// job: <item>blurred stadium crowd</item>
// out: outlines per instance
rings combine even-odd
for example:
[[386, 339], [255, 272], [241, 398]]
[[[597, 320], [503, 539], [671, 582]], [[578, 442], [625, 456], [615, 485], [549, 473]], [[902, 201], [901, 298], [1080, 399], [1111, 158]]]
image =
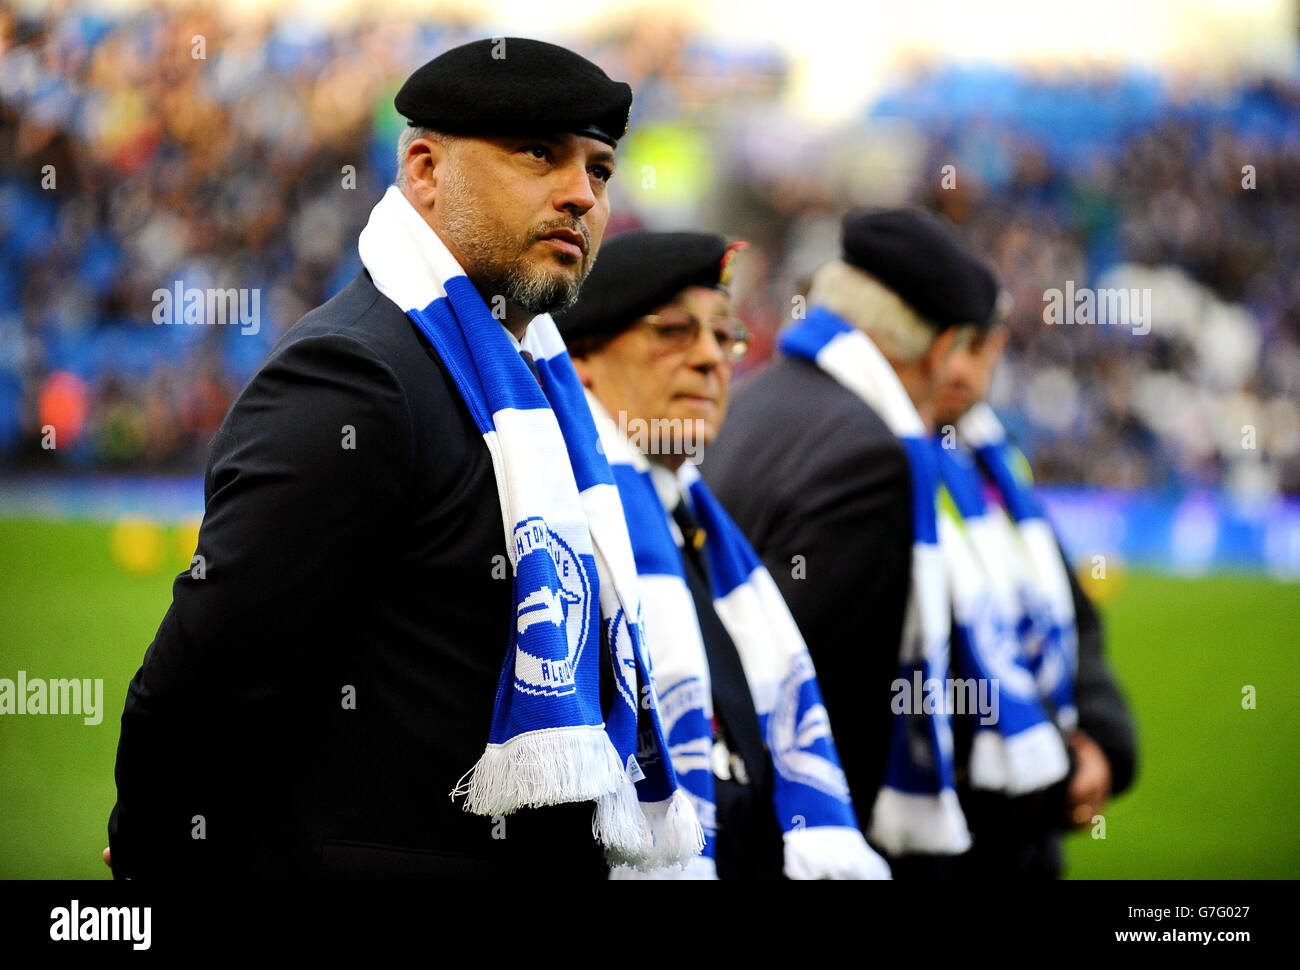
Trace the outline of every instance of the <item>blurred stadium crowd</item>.
[[[1225, 487], [1242, 495], [1300, 494], [1300, 86], [1242, 79], [1211, 91], [1125, 70], [1039, 76], [999, 69], [911, 66], [856, 122], [825, 132], [788, 107], [791, 68], [779, 50], [736, 46], [677, 27], [637, 22], [572, 44], [635, 89], [632, 128], [621, 148], [611, 232], [639, 225], [714, 229], [752, 242], [740, 268], [740, 311], [757, 335], [744, 369], [762, 366], [811, 269], [833, 253], [840, 214], [855, 203], [912, 201], [944, 213], [992, 260], [1014, 298], [1011, 342], [991, 398], [1031, 457], [1039, 480], [1127, 488]], [[204, 9], [109, 15], [69, 4], [46, 22], [0, 10], [0, 468], [197, 472], [229, 403], [280, 333], [359, 270], [355, 237], [395, 168], [393, 91], [411, 68], [465, 39], [509, 33], [498, 24], [376, 18], [332, 31], [287, 16], [235, 23]], [[1044, 293], [1071, 281], [1076, 286], [1150, 289], [1152, 327], [1044, 325]], [[231, 326], [155, 326], [153, 292], [183, 286], [260, 290], [261, 321], [255, 334]], [[41, 447], [47, 425], [57, 428], [57, 448]]]

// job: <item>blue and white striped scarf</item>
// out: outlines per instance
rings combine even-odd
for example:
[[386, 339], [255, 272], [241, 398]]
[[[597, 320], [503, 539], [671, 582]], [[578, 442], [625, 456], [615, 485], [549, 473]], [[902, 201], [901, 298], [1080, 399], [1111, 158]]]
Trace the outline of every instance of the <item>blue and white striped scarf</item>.
[[694, 603], [683, 570], [678, 531], [654, 481], [655, 475], [672, 480], [665, 490], [686, 501], [707, 536], [705, 545], [715, 609], [739, 654], [773, 769], [773, 809], [784, 836], [784, 873], [791, 878], [889, 878], [889, 867], [868, 845], [860, 832], [811, 660], [802, 637], [773, 579], [737, 526], [708, 489], [693, 465], [685, 463], [675, 477], [665, 468], [652, 469], [645, 455], [629, 442], [594, 397], [589, 397], [603, 446], [621, 493], [641, 585], [647, 639], [661, 696], [663, 721], [677, 775], [704, 823], [706, 842], [703, 855], [684, 870], [653, 874], [658, 877], [713, 878], [717, 829], [712, 762], [712, 695], [708, 660]]
[[970, 847], [970, 834], [955, 791], [951, 721], [944, 705], [923, 703], [930, 691], [915, 689], [929, 681], [945, 684], [949, 669], [950, 599], [938, 538], [936, 514], [937, 470], [927, 429], [892, 368], [867, 335], [824, 307], [812, 307], [804, 320], [783, 332], [779, 346], [786, 355], [811, 361], [870, 406], [901, 441], [911, 470], [913, 507], [913, 549], [911, 573], [895, 687], [890, 754], [884, 782], [875, 800], [869, 837], [893, 856], [909, 853], [958, 854]]
[[[691, 803], [678, 789], [659, 719], [658, 701], [644, 646], [637, 575], [620, 499], [609, 465], [598, 450], [595, 428], [567, 351], [549, 314], [534, 318], [523, 345], [538, 363], [536, 380], [509, 337], [438, 236], [394, 186], [374, 208], [358, 242], [361, 259], [379, 291], [399, 306], [429, 339], [462, 396], [491, 455], [503, 517], [504, 540], [513, 569], [515, 617], [498, 686], [488, 746], [452, 796], [466, 795], [465, 810], [487, 816], [508, 814], [520, 808], [590, 800], [597, 802], [592, 830], [612, 863], [651, 867], [683, 863], [700, 852], [704, 837]], [[617, 691], [607, 721], [601, 715], [599, 650], [609, 648]], [[502, 650], [502, 644], [481, 644], [485, 651]]]
[[952, 595], [956, 666], [966, 684], [978, 685], [980, 696], [994, 698], [992, 714], [970, 712], [973, 732], [968, 775], [972, 788], [999, 791], [1014, 796], [1048, 787], [1066, 776], [1070, 765], [1062, 736], [1046, 712], [1022, 639], [1034, 626], [1035, 604], [1026, 601], [1016, 579], [1015, 555], [1008, 542], [1019, 541], [985, 502], [982, 480], [972, 453], [951, 435], [934, 437], [935, 452], [946, 496], [952, 500], [940, 505], [939, 534]]
[[990, 505], [988, 515], [999, 527], [1001, 545], [992, 546], [996, 570], [1012, 576], [1023, 614], [1020, 629], [1022, 648], [1030, 670], [1035, 674], [1040, 695], [1049, 701], [1057, 726], [1068, 736], [1078, 724], [1073, 685], [1077, 670], [1077, 628], [1070, 580], [1056, 542], [1055, 534], [1033, 489], [1016, 474], [1013, 467], [1024, 460], [1008, 441], [1001, 423], [989, 405], [979, 402], [957, 424], [958, 437], [971, 448], [1006, 510]]

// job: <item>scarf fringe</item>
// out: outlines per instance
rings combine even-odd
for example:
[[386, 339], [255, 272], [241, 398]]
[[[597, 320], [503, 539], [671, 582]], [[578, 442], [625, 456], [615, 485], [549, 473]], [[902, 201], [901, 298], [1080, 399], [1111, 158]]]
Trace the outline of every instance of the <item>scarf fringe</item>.
[[[634, 853], [621, 852], [612, 845], [606, 855], [612, 866], [627, 865], [641, 871], [647, 871], [686, 864], [693, 858], [700, 856], [705, 844], [704, 832], [694, 807], [685, 793], [680, 788], [664, 801], [639, 803], [648, 828], [648, 842], [637, 846]], [[598, 803], [598, 818], [602, 808]]]
[[892, 857], [913, 853], [948, 855], [960, 854], [970, 849], [971, 837], [955, 791], [951, 789], [945, 789], [935, 794], [913, 794], [882, 786], [875, 801], [869, 838]]
[[791, 880], [886, 880], [893, 878], [887, 862], [870, 847], [857, 829], [834, 826], [819, 826], [788, 831], [784, 835], [784, 873]]
[[701, 855], [690, 859], [685, 865], [668, 867], [650, 870], [639, 870], [629, 866], [619, 866], [612, 869], [609, 878], [616, 881], [716, 881], [718, 877], [715, 862], [711, 857]]
[[[602, 726], [582, 725], [540, 730], [518, 735], [501, 744], [489, 744], [480, 759], [458, 783], [451, 797], [465, 796], [464, 810], [473, 814], [489, 816], [508, 815], [521, 808], [598, 799], [610, 792], [632, 787], [615, 748]], [[613, 831], [622, 831], [618, 826], [609, 826]]]
[[597, 800], [592, 829], [594, 837], [604, 846], [607, 861], [613, 866], [637, 859], [646, 861], [653, 839], [649, 825], [634, 785], [624, 772], [621, 781], [612, 793], [604, 795]]

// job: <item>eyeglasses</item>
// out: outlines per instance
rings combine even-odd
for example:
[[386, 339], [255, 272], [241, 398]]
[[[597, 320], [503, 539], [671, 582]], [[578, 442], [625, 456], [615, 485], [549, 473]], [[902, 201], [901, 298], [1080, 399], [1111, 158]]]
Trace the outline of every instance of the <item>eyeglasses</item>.
[[[704, 325], [695, 315], [683, 308], [671, 307], [658, 314], [651, 314], [642, 318], [637, 324], [650, 327], [658, 340], [665, 348], [679, 352], [687, 350], [695, 344]], [[736, 318], [724, 317], [709, 321], [708, 326], [720, 348], [730, 363], [738, 363], [745, 355], [751, 335], [745, 326]]]

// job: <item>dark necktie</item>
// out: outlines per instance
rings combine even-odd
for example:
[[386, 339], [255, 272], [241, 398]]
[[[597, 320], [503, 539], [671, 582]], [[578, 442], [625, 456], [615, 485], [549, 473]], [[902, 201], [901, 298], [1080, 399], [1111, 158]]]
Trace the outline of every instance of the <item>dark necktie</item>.
[[521, 349], [520, 355], [524, 362], [539, 384], [542, 383], [537, 366], [531, 354], [527, 351]]
[[707, 533], [695, 518], [684, 499], [678, 502], [671, 514], [682, 533], [684, 540], [684, 554], [689, 557], [705, 579], [709, 580], [709, 571], [704, 549]]
[[738, 652], [715, 609], [705, 546], [706, 532], [683, 500], [674, 508], [672, 515], [685, 539], [682, 555], [684, 574], [694, 603], [710, 671], [716, 720], [721, 725], [726, 744], [736, 756], [730, 767], [730, 774], [742, 785], [748, 785], [756, 770], [762, 775], [763, 744], [758, 732], [757, 716]]

